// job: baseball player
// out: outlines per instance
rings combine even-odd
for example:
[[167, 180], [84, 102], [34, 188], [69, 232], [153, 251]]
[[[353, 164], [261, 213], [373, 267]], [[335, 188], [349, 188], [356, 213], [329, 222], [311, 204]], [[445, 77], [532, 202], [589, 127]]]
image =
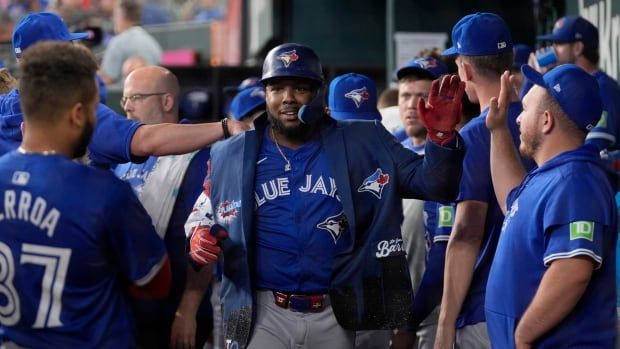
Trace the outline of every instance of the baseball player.
[[[97, 124], [88, 152], [89, 159], [95, 164], [105, 166], [112, 164], [143, 161], [150, 155], [159, 155], [182, 154], [205, 147], [227, 135], [242, 132], [246, 127], [237, 121], [225, 119], [220, 123], [189, 125], [166, 124], [154, 125], [145, 125], [119, 116], [103, 104], [97, 104]], [[42, 40], [72, 41], [85, 38], [87, 33], [69, 33], [66, 26], [55, 13], [31, 13], [16, 25], [13, 34], [13, 47], [17, 60], [30, 45]], [[8, 93], [0, 96], [0, 149], [16, 149], [22, 138], [20, 126], [23, 120], [20, 104], [20, 89], [14, 89]], [[144, 98], [153, 98], [145, 95], [135, 95], [131, 97], [136, 101]]]
[[84, 47], [61, 42], [44, 42], [31, 47], [22, 57], [20, 86], [24, 115], [24, 138], [19, 148], [0, 158], [0, 232], [0, 297], [3, 301], [0, 313], [0, 343], [7, 347], [32, 348], [130, 348], [134, 343], [132, 321], [125, 294], [128, 284], [130, 293], [138, 297], [165, 297], [170, 285], [170, 267], [163, 243], [156, 233], [146, 212], [128, 185], [118, 179], [110, 172], [91, 168], [71, 160], [84, 154], [96, 120], [97, 89], [94, 77], [97, 67], [94, 56]]
[[[496, 201], [491, 180], [489, 162], [489, 133], [484, 123], [487, 113], [490, 98], [499, 95], [499, 79], [504, 70], [510, 69], [513, 56], [511, 35], [503, 18], [491, 13], [477, 13], [465, 16], [454, 27], [452, 33], [453, 46], [445, 51], [443, 55], [457, 55], [456, 61], [459, 75], [466, 84], [466, 92], [469, 99], [480, 104], [480, 116], [474, 118], [460, 130], [468, 149], [463, 164], [463, 175], [457, 200], [455, 219], [446, 253], [443, 293], [435, 348], [452, 348], [455, 342], [460, 348], [490, 348], [484, 316], [484, 300], [488, 275], [495, 250], [503, 216]], [[517, 125], [515, 120], [521, 110], [520, 103], [512, 103], [509, 108], [509, 125], [515, 145], [519, 142]]]
[[485, 309], [492, 345], [499, 348], [614, 348], [616, 333], [615, 291], [614, 287], [617, 232], [617, 215], [614, 198], [616, 181], [615, 174], [607, 170], [599, 156], [597, 147], [591, 144], [583, 145], [588, 130], [596, 124], [603, 108], [596, 79], [575, 64], [559, 65], [543, 76], [528, 66], [523, 66], [523, 75], [535, 84], [523, 100], [524, 110], [517, 119], [521, 135], [520, 153], [534, 160], [539, 167], [527, 174], [520, 163], [506, 123], [509, 77], [507, 71], [502, 77], [502, 91], [498, 100], [493, 101], [486, 123], [491, 131], [491, 171], [497, 198], [506, 214], [495, 258], [488, 281]]
[[[256, 129], [214, 145], [204, 194], [197, 203], [189, 224], [190, 255], [195, 262], [203, 265], [213, 263], [222, 252], [224, 265], [222, 296], [226, 340], [229, 347], [274, 348], [353, 348], [355, 330], [396, 328], [405, 326], [409, 316], [412, 294], [400, 233], [402, 196], [442, 201], [451, 200], [458, 184], [462, 152], [460, 139], [455, 130], [463, 87], [456, 76], [437, 81], [425, 107], [420, 103], [431, 141], [427, 142], [426, 157], [421, 157], [405, 149], [376, 121], [335, 121], [325, 115], [320, 88], [324, 81], [319, 59], [310, 47], [290, 43], [274, 47], [264, 61], [262, 80], [266, 87], [267, 112], [255, 121]], [[221, 238], [221, 247], [215, 243]]]
[[552, 33], [536, 37], [539, 41], [552, 41], [552, 47], [556, 55], [558, 64], [574, 63], [591, 74], [596, 78], [603, 103], [603, 112], [599, 122], [588, 134], [587, 141], [595, 143], [600, 149], [619, 150], [617, 139], [620, 135], [620, 87], [616, 81], [599, 69], [599, 32], [595, 26], [581, 16], [566, 16], [557, 20]]

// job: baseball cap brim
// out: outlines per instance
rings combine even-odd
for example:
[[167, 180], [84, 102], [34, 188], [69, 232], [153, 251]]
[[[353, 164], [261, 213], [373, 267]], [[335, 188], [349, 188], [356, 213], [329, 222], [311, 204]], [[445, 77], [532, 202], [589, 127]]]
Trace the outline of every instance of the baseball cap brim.
[[365, 120], [369, 121], [376, 120], [381, 121], [382, 117], [380, 113], [372, 111], [373, 112], [337, 112], [332, 110], [331, 113], [332, 118], [339, 120]]
[[521, 66], [521, 71], [525, 78], [535, 84], [541, 86], [545, 88], [547, 87], [543, 78], [543, 75], [530, 66], [525, 64]]
[[442, 54], [444, 56], [448, 56], [458, 54], [457, 48], [453, 46], [443, 51]]
[[558, 37], [553, 34], [549, 34], [545, 35], [541, 35], [536, 37], [537, 40], [542, 41], [561, 41]]
[[68, 41], [72, 41], [85, 39], [89, 37], [89, 33], [85, 32], [82, 32], [78, 33], [70, 33], [69, 35], [70, 37]]

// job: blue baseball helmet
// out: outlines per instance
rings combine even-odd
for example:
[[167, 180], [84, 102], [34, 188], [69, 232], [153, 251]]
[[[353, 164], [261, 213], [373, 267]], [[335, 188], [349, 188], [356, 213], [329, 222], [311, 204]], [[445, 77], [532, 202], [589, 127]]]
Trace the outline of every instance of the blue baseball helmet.
[[286, 43], [273, 48], [267, 55], [264, 61], [261, 81], [264, 85], [270, 79], [282, 77], [303, 78], [323, 84], [324, 80], [322, 69], [318, 56], [310, 47], [294, 43]]

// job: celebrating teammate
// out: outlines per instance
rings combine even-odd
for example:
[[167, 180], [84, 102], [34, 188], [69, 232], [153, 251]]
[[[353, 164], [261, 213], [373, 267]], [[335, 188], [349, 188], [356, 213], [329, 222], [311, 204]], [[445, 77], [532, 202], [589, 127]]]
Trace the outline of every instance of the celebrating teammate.
[[616, 333], [615, 292], [614, 288], [617, 215], [614, 198], [615, 190], [610, 183], [614, 175], [606, 170], [594, 145], [583, 145], [588, 130], [598, 121], [602, 108], [596, 79], [576, 65], [568, 64], [558, 66], [543, 76], [527, 66], [523, 66], [523, 75], [535, 84], [523, 99], [523, 111], [517, 119], [521, 135], [520, 153], [534, 160], [539, 167], [526, 175], [506, 125], [506, 112], [509, 84], [507, 71], [502, 77], [502, 91], [498, 101], [493, 101], [486, 123], [491, 131], [491, 171], [497, 199], [506, 215], [492, 268], [488, 280], [485, 309], [492, 346], [499, 348], [614, 348]]
[[20, 89], [24, 115], [24, 137], [19, 149], [0, 158], [0, 232], [0, 290], [2, 301], [0, 316], [0, 342], [9, 347], [9, 342], [28, 348], [128, 348], [134, 345], [131, 316], [123, 291], [129, 285], [130, 292], [139, 297], [164, 297], [168, 292], [170, 280], [170, 267], [162, 240], [157, 236], [150, 219], [128, 184], [122, 182], [110, 172], [87, 167], [71, 160], [84, 154], [95, 124], [95, 110], [98, 100], [95, 73], [97, 68], [95, 59], [86, 48], [60, 42], [44, 42], [30, 48], [22, 55]]
[[405, 327], [411, 309], [412, 289], [400, 234], [402, 197], [414, 197], [444, 202], [452, 200], [457, 190], [463, 152], [462, 141], [454, 129], [458, 119], [463, 86], [456, 75], [434, 83], [428, 104], [419, 103], [431, 142], [427, 142], [425, 158], [401, 147], [379, 122], [336, 121], [325, 115], [320, 88], [324, 81], [318, 57], [310, 47], [290, 43], [277, 46], [268, 53], [263, 66], [262, 82], [266, 85], [267, 112], [255, 121], [256, 129], [214, 146], [204, 195], [198, 200], [190, 223], [190, 255], [198, 264], [209, 264], [223, 254], [224, 268], [222, 294], [226, 339], [230, 346], [257, 348], [353, 348], [355, 330]]

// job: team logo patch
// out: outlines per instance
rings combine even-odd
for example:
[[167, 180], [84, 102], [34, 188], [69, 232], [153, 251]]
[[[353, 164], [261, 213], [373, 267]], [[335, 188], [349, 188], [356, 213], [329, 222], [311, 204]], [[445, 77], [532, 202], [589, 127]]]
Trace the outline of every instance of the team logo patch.
[[389, 182], [389, 174], [385, 173], [385, 175], [379, 167], [377, 170], [363, 181], [362, 185], [358, 188], [358, 192], [369, 192], [374, 195], [379, 199], [381, 199], [382, 192], [384, 188]]
[[425, 69], [434, 68], [438, 67], [437, 66], [437, 62], [434, 58], [430, 57], [425, 57], [423, 58], [419, 58], [414, 61], [421, 67]]
[[276, 58], [282, 61], [284, 65], [284, 66], [288, 68], [291, 63], [297, 61], [300, 57], [296, 54], [296, 50], [292, 50], [290, 51], [284, 52], [277, 56]]
[[317, 228], [327, 230], [332, 237], [335, 244], [339, 238], [342, 234], [348, 227], [348, 222], [346, 217], [343, 211], [338, 214], [334, 216], [329, 217], [324, 221], [318, 224], [317, 223]]
[[507, 43], [503, 41], [502, 42], [498, 42], [497, 45], [498, 49], [502, 49], [507, 47]]
[[12, 180], [12, 184], [22, 186], [28, 185], [30, 174], [29, 172], [20, 171], [16, 171], [13, 173]]
[[593, 242], [594, 228], [594, 222], [588, 221], [576, 221], [569, 224], [570, 229], [570, 240], [581, 239], [585, 239]]
[[355, 89], [345, 94], [344, 97], [347, 98], [352, 99], [355, 104], [357, 108], [359, 108], [361, 104], [365, 101], [369, 99], [369, 92], [368, 92], [366, 87], [365, 86], [359, 89]]
[[218, 205], [216, 212], [217, 218], [219, 222], [228, 223], [237, 218], [238, 214], [238, 210], [241, 205], [240, 200], [232, 201], [234, 200], [225, 200]]
[[453, 226], [454, 218], [454, 208], [451, 206], [440, 206], [438, 210], [438, 227], [451, 227]]
[[383, 240], [377, 243], [377, 247], [376, 258], [383, 258], [392, 256], [405, 253], [403, 246], [403, 241], [400, 237], [395, 239], [387, 240]]
[[554, 25], [555, 29], [557, 29], [562, 28], [564, 24], [564, 18], [560, 18], [557, 22], [556, 20], [555, 27]]

